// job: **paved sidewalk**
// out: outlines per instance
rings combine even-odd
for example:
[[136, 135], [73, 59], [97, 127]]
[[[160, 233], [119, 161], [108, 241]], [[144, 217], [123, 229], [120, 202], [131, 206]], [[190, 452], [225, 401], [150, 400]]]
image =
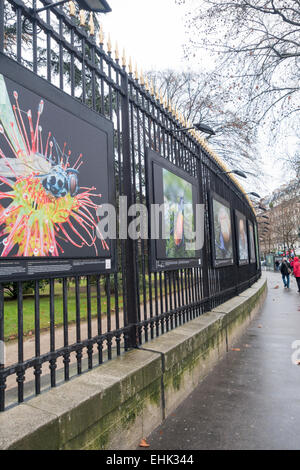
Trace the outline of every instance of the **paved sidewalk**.
[[242, 338], [233, 346], [241, 351], [230, 351], [226, 356], [168, 419], [146, 439], [150, 445], [149, 450], [174, 450], [259, 449], [300, 449], [300, 365], [293, 364], [291, 357], [297, 350], [292, 348], [292, 343], [299, 339], [299, 352], [298, 357], [300, 361], [300, 296], [296, 288], [296, 282], [292, 278], [290, 290], [284, 290], [280, 274], [264, 273], [268, 279], [268, 296], [261, 313], [252, 323]]

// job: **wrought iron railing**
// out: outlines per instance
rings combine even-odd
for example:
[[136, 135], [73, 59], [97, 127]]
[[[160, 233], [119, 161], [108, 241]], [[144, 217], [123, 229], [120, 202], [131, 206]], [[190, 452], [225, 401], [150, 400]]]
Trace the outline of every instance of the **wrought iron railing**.
[[[23, 282], [17, 282], [14, 286], [15, 299], [9, 299], [6, 285], [0, 285], [0, 340], [6, 343], [6, 363], [0, 367], [0, 411], [12, 405], [75, 376], [187, 322], [238, 294], [253, 284], [260, 276], [259, 263], [214, 268], [212, 263], [208, 210], [205, 214], [205, 240], [202, 266], [163, 272], [150, 272], [148, 267], [149, 249], [147, 240], [120, 240], [117, 247], [119, 271], [115, 274], [55, 279], [49, 279], [44, 290], [40, 280], [35, 280], [30, 293]], [[124, 58], [121, 65], [118, 57], [113, 59], [110, 45], [105, 52], [102, 38], [99, 43], [59, 6], [34, 17], [30, 14], [31, 1], [13, 0], [1, 0], [0, 5], [0, 52], [37, 74], [102, 115], [114, 122], [114, 141], [116, 196], [126, 195], [129, 203], [145, 203], [145, 148], [156, 150], [164, 158], [198, 179], [202, 201], [208, 209], [208, 191], [214, 191], [229, 202], [231, 206], [255, 223], [255, 216], [247, 198], [238, 185], [229, 175], [221, 174], [223, 168], [199, 138], [193, 133], [174, 133], [169, 130], [179, 129], [182, 125], [176, 114], [137, 74], [127, 69]], [[42, 0], [38, 5], [47, 5], [52, 1]]]

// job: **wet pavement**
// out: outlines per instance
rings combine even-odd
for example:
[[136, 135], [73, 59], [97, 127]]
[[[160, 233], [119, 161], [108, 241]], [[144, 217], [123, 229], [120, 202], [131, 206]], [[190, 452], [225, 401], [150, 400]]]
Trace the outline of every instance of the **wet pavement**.
[[[146, 440], [150, 445], [149, 450], [170, 450], [283, 449], [300, 449], [300, 365], [295, 364], [300, 358], [300, 294], [297, 290], [295, 281], [292, 277], [290, 289], [284, 289], [280, 273], [264, 273], [268, 279], [268, 295], [261, 312], [251, 324], [245, 333], [200, 385], [190, 395]], [[233, 352], [233, 348], [241, 350]]]

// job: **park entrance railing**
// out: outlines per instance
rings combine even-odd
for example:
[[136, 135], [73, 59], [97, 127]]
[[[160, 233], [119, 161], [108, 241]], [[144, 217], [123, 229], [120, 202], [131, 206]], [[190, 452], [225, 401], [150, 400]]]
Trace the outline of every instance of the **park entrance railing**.
[[[152, 270], [150, 266], [150, 244], [148, 240], [117, 239], [115, 248], [117, 269], [111, 273], [70, 274], [57, 277], [49, 271], [49, 275], [13, 281], [6, 280], [0, 284], [0, 342], [5, 345], [6, 359], [0, 367], [0, 411], [31, 396], [71, 378], [173, 329], [199, 316], [250, 287], [260, 276], [259, 256], [249, 252], [248, 262], [238, 262], [238, 240], [232, 236], [232, 260], [228, 263], [214, 263], [214, 249], [211, 239], [213, 221], [208, 209], [214, 194], [221, 205], [224, 200], [233, 214], [235, 210], [256, 229], [255, 214], [247, 197], [233, 177], [224, 173], [224, 167], [195, 132], [172, 132], [185, 126], [169, 104], [141, 77], [128, 66], [124, 58], [120, 61], [117, 50], [113, 59], [110, 43], [105, 52], [102, 34], [99, 40], [61, 7], [52, 8], [33, 17], [31, 10], [32, 1], [2, 0], [0, 4], [0, 54], [4, 57], [1, 63], [19, 64], [25, 75], [29, 71], [63, 91], [75, 102], [79, 102], [112, 123], [113, 128], [114, 184], [115, 198], [126, 195], [128, 207], [134, 204], [147, 204], [146, 158], [150, 150], [198, 183], [199, 201], [205, 205], [204, 226], [204, 246], [201, 256], [201, 265], [171, 269]], [[40, 0], [39, 6], [48, 5], [52, 1]], [[233, 229], [238, 225], [232, 214]], [[6, 70], [0, 70], [5, 77]]]

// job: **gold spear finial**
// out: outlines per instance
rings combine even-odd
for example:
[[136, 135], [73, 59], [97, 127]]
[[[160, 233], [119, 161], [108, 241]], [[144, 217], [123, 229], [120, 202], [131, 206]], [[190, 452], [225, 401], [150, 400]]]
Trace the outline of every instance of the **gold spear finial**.
[[163, 105], [164, 101], [162, 91], [160, 91], [160, 104]]
[[89, 23], [89, 28], [90, 34], [92, 37], [95, 33], [94, 21], [92, 11], [90, 14]]
[[80, 20], [80, 26], [85, 26], [86, 22], [85, 12], [84, 10], [80, 10], [79, 14]]
[[126, 59], [125, 48], [123, 49], [122, 60], [122, 65], [125, 69], [126, 67]]
[[103, 28], [100, 24], [99, 33], [99, 42], [102, 47], [104, 43], [104, 33]]
[[108, 35], [107, 46], [107, 50], [110, 55], [112, 51], [112, 46], [111, 41], [110, 34]]
[[76, 16], [76, 10], [75, 5], [73, 1], [69, 1], [69, 15], [72, 16]]
[[159, 92], [156, 88], [155, 90], [155, 97], [158, 102], [160, 101]]
[[116, 40], [115, 51], [115, 58], [118, 62], [119, 58], [119, 53], [118, 44]]
[[145, 82], [145, 88], [148, 92], [149, 90], [149, 85], [148, 78], [146, 75]]
[[132, 60], [130, 56], [129, 61], [128, 67], [129, 69], [129, 73], [132, 74], [133, 73]]
[[139, 77], [138, 74], [137, 62], [135, 65], [135, 80], [138, 80]]

